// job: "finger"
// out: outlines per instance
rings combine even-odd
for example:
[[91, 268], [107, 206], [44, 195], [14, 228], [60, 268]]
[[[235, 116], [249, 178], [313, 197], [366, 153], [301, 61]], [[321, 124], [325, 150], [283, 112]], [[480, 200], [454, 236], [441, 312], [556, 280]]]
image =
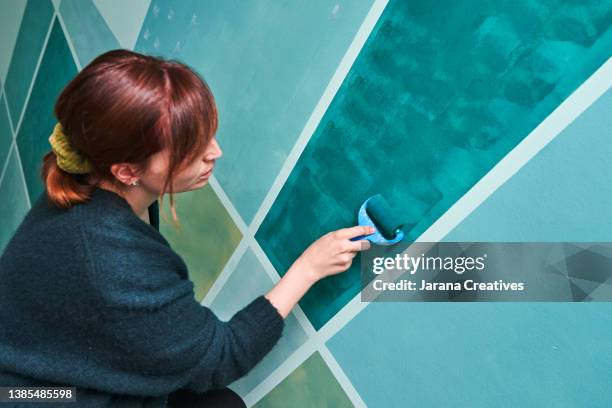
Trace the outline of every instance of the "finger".
[[369, 235], [375, 232], [375, 230], [373, 227], [363, 226], [356, 226], [345, 228], [337, 230], [337, 234], [338, 238], [343, 239], [348, 239], [362, 235]]
[[359, 251], [363, 251], [369, 249], [371, 245], [370, 241], [366, 239], [362, 239], [362, 240], [353, 241], [347, 240], [344, 247], [345, 248], [343, 252], [348, 252], [355, 253], [355, 254]]

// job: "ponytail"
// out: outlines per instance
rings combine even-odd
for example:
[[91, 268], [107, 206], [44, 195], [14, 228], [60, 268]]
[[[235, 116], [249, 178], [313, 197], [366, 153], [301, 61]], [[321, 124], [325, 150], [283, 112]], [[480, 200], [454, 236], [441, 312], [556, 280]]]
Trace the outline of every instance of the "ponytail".
[[53, 204], [60, 208], [68, 208], [75, 204], [87, 201], [90, 197], [92, 192], [96, 186], [88, 184], [85, 179], [87, 175], [69, 173], [63, 170], [58, 166], [56, 154], [51, 150], [44, 156], [42, 167], [41, 176], [46, 187], [48, 200]]

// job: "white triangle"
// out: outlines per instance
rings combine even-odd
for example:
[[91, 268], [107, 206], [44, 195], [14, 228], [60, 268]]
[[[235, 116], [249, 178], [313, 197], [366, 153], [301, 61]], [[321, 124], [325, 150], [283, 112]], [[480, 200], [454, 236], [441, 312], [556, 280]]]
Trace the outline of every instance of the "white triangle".
[[5, 82], [20, 26], [25, 10], [27, 0], [2, 0], [2, 11], [0, 15], [0, 79], [3, 85]]
[[133, 49], [135, 45], [150, 4], [151, 0], [132, 0], [128, 1], [122, 0], [93, 0], [100, 13], [119, 42], [122, 48]]
[[61, 0], [52, 0], [52, 2], [54, 6], [56, 11], [59, 10], [60, 6]]

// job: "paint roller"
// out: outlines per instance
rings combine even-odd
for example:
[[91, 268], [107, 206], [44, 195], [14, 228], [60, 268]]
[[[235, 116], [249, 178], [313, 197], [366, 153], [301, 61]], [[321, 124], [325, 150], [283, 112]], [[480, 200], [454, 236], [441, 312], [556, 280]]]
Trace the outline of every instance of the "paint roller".
[[358, 225], [374, 227], [376, 231], [372, 234], [357, 237], [350, 239], [354, 241], [362, 239], [366, 239], [375, 244], [384, 245], [389, 245], [394, 244], [400, 241], [404, 238], [403, 225], [391, 207], [381, 194], [377, 194], [364, 201], [358, 213]]

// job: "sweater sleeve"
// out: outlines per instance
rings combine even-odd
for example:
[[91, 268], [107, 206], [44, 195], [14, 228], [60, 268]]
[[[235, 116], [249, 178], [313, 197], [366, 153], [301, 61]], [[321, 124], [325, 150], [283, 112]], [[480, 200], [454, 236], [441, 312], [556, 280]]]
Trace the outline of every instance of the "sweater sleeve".
[[[86, 234], [86, 250], [91, 258], [90, 279], [98, 295], [100, 309], [99, 318], [87, 327], [92, 347], [96, 348], [116, 373], [111, 378], [117, 378], [117, 391], [140, 394], [161, 395], [183, 387], [199, 392], [226, 386], [247, 373], [270, 351], [280, 338], [284, 327], [284, 320], [275, 307], [261, 294], [227, 321], [222, 321], [208, 308], [198, 303], [194, 297], [193, 284], [186, 276], [186, 266], [178, 254], [161, 241], [147, 236], [125, 235], [102, 229]], [[99, 253], [93, 254], [94, 247]]]

